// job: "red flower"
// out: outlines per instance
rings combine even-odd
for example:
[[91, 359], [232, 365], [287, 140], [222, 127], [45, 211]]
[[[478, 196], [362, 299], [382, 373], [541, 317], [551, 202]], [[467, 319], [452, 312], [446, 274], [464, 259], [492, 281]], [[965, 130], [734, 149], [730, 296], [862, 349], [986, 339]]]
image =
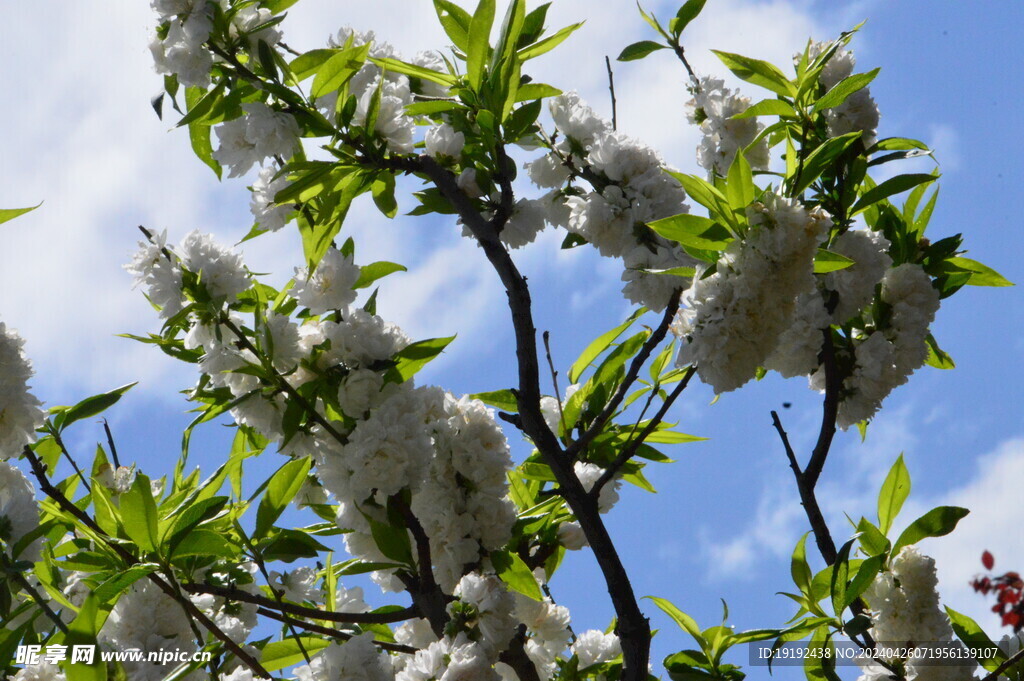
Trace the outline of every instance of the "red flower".
[[982, 553], [982, 563], [986, 570], [992, 570], [994, 565], [994, 556], [987, 550]]

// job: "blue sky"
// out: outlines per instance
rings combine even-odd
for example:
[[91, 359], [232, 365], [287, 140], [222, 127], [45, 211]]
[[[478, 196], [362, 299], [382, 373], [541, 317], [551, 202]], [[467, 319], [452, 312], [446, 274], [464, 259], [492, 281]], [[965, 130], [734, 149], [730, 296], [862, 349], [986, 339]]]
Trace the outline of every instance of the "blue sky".
[[[251, 226], [244, 181], [218, 181], [189, 151], [187, 137], [153, 115], [148, 99], [161, 88], [145, 50], [152, 18], [144, 2], [104, 12], [97, 3], [22, 3], [0, 28], [5, 53], [0, 130], [0, 206], [11, 207], [46, 201], [41, 210], [0, 228], [0, 319], [23, 332], [37, 371], [36, 394], [53, 406], [139, 378], [142, 384], [110, 415], [124, 459], [135, 459], [153, 477], [169, 471], [187, 415], [179, 391], [195, 380], [190, 369], [113, 334], [156, 329], [156, 318], [121, 267], [133, 250], [139, 224], [168, 231], [174, 240], [197, 227], [234, 242]], [[882, 111], [881, 135], [918, 136], [934, 146], [944, 172], [940, 202], [929, 231], [936, 238], [963, 231], [971, 256], [1021, 282], [1019, 208], [1022, 74], [1014, 29], [1024, 24], [1024, 6], [1002, 0], [869, 2], [712, 0], [687, 41], [688, 52], [700, 72], [724, 75], [708, 48], [740, 52], [784, 64], [810, 35], [823, 40], [867, 17], [869, 21], [853, 44], [860, 70], [883, 67], [871, 90]], [[1020, 528], [1021, 496], [1014, 483], [1024, 478], [1024, 432], [1020, 417], [1021, 292], [1015, 289], [967, 289], [944, 303], [932, 331], [959, 366], [955, 371], [922, 370], [889, 399], [863, 445], [854, 432], [838, 437], [821, 483], [823, 503], [837, 538], [847, 533], [843, 514], [870, 515], [880, 480], [896, 456], [903, 451], [915, 483], [905, 520], [939, 503], [965, 504], [974, 511], [954, 535], [922, 546], [938, 559], [945, 601], [998, 631], [985, 602], [966, 588], [984, 548], [996, 553], [997, 568], [1024, 569], [1024, 540]], [[717, 622], [724, 597], [738, 628], [780, 625], [792, 612], [776, 591], [789, 589], [788, 556], [806, 525], [768, 411], [793, 403], [781, 413], [799, 451], [807, 452], [816, 434], [819, 400], [801, 381], [770, 378], [714, 403], [706, 387], [691, 388], [673, 415], [682, 430], [711, 438], [670, 452], [677, 463], [649, 470], [659, 495], [630, 490], [608, 519], [639, 593], [668, 597], [707, 626]], [[355, 208], [345, 229], [356, 238], [358, 260], [393, 259], [411, 266], [382, 289], [380, 311], [420, 338], [459, 333], [459, 340], [422, 378], [462, 394], [512, 385], [510, 326], [501, 290], [477, 248], [444, 221], [384, 220], [368, 203]], [[556, 362], [564, 369], [592, 337], [627, 315], [616, 264], [583, 251], [557, 252], [558, 235], [547, 233], [536, 246], [517, 253], [537, 298], [537, 327], [551, 331]], [[551, 20], [562, 25], [585, 17], [588, 23], [563, 49], [537, 63], [536, 78], [581, 93], [608, 114], [603, 57], [650, 33], [630, 1], [555, 0]], [[681, 71], [665, 52], [616, 69], [620, 127], [658, 147], [671, 165], [695, 172], [696, 133], [685, 124]], [[345, 24], [372, 29], [407, 53], [445, 44], [425, 0], [389, 0], [373, 3], [302, 0], [285, 26], [286, 41], [304, 50], [322, 45], [330, 31]], [[577, 553], [552, 585], [558, 599], [571, 607], [578, 628], [605, 627], [611, 612], [593, 559]], [[296, 235], [286, 232], [258, 239], [245, 249], [249, 266], [285, 282], [299, 261]], [[196, 444], [195, 459], [211, 470], [223, 454], [216, 426]], [[656, 658], [688, 644], [659, 613]], [[101, 436], [97, 425], [81, 426], [81, 449]], [[664, 16], [676, 7], [651, 1], [649, 7]]]

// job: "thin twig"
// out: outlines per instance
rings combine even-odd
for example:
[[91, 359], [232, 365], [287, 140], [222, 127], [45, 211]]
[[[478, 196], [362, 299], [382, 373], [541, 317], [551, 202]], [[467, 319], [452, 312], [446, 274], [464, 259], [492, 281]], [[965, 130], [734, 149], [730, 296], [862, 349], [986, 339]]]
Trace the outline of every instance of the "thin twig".
[[674, 292], [659, 324], [634, 358], [623, 380], [615, 394], [591, 425], [580, 437], [577, 441], [571, 444], [566, 450], [567, 458], [571, 461], [575, 459], [595, 437], [599, 434], [625, 398], [627, 393], [637, 379], [640, 370], [652, 353], [666, 337], [669, 328], [679, 309], [682, 290], [680, 289]]
[[[273, 620], [311, 632], [316, 633], [340, 640], [349, 640], [355, 637], [355, 634], [348, 632], [303, 621], [288, 616], [265, 608], [257, 608], [257, 614]], [[415, 654], [418, 650], [410, 646], [374, 640], [374, 644], [384, 650], [400, 653]]]
[[91, 494], [91, 488], [85, 475], [69, 452], [56, 428], [50, 431], [55, 442], [64, 456], [70, 464], [80, 479], [87, 492]]
[[109, 424], [105, 417], [102, 422], [113, 461], [116, 469], [121, 467], [117, 451]]
[[401, 622], [417, 617], [419, 613], [412, 606], [392, 613], [345, 613], [322, 610], [275, 600], [235, 588], [195, 583], [185, 583], [181, 588], [190, 593], [215, 595], [229, 600], [250, 603], [300, 617], [350, 624], [387, 624]]
[[617, 130], [617, 104], [614, 81], [614, 75], [609, 56], [605, 55], [605, 60], [608, 77], [612, 112], [612, 122], [613, 130]]
[[11, 570], [11, 564], [5, 552], [0, 552], [0, 563], [5, 569], [6, 574], [13, 578], [31, 597], [47, 616], [57, 627], [62, 632], [67, 634], [68, 630], [67, 626], [60, 617], [52, 609], [49, 604], [35, 588], [31, 584], [21, 572]]
[[589, 493], [595, 499], [599, 498], [601, 490], [609, 481], [615, 477], [623, 466], [634, 456], [641, 445], [659, 426], [672, 405], [685, 390], [696, 371], [696, 365], [691, 365], [683, 378], [668, 396], [658, 411], [637, 438], [630, 440], [616, 459], [601, 475], [594, 484]]
[[550, 332], [545, 330], [542, 335], [547, 360], [551, 374], [555, 397], [556, 407], [558, 411], [560, 427], [565, 427], [565, 422], [562, 401], [562, 394], [559, 386], [558, 377], [558, 372], [555, 367], [552, 356], [550, 344]]
[[684, 66], [695, 89], [699, 89], [700, 85], [699, 79], [685, 56], [685, 50], [683, 46], [678, 44], [673, 46], [674, 53]]

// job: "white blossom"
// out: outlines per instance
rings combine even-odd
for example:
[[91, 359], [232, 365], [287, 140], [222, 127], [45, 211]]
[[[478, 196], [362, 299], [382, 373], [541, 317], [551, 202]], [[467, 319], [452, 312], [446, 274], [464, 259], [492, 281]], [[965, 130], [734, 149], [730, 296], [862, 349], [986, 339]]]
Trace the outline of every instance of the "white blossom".
[[230, 177], [241, 177], [255, 164], [262, 164], [266, 158], [277, 157], [286, 160], [291, 157], [298, 141], [299, 127], [293, 115], [273, 109], [262, 102], [252, 102], [241, 105], [245, 115], [214, 127], [220, 145], [213, 153], [213, 158], [223, 165], [230, 168]]
[[[386, 79], [379, 91], [379, 99], [373, 131], [385, 140], [388, 148], [393, 153], [412, 153], [414, 148], [415, 119], [405, 113], [405, 107], [413, 101], [408, 79], [403, 76], [401, 80], [393, 81]], [[366, 89], [359, 98], [353, 120], [354, 125], [363, 126], [367, 124], [372, 102], [378, 94], [377, 84]]]
[[892, 261], [888, 254], [890, 243], [880, 232], [868, 230], [851, 230], [842, 234], [831, 244], [830, 250], [854, 260], [854, 265], [825, 275], [825, 286], [837, 294], [836, 305], [832, 315], [832, 320], [837, 323], [844, 323], [856, 315], [873, 300], [876, 286], [881, 280]]
[[578, 522], [573, 521], [561, 523], [558, 527], [557, 534], [559, 544], [570, 550], [579, 550], [588, 545], [588, 542], [582, 528]]
[[3, 543], [3, 550], [7, 557], [32, 562], [39, 560], [42, 542], [41, 538], [33, 541], [26, 546], [16, 549], [16, 545], [28, 534], [39, 526], [39, 512], [36, 504], [34, 489], [32, 485], [22, 472], [6, 461], [0, 461], [0, 539]]
[[756, 203], [748, 210], [751, 228], [744, 239], [731, 242], [718, 262], [716, 272], [707, 278], [696, 277], [684, 297], [690, 309], [682, 310], [671, 330], [686, 341], [680, 351], [678, 360], [679, 366], [695, 363], [701, 379], [720, 393], [734, 390], [750, 380], [778, 346], [780, 335], [791, 326], [797, 296], [814, 288], [813, 262], [818, 246], [826, 236], [831, 225], [829, 215], [819, 208], [808, 210], [798, 201], [771, 194], [764, 203]]
[[286, 173], [274, 179], [279, 170], [275, 165], [269, 165], [261, 169], [258, 177], [252, 187], [252, 198], [250, 202], [250, 211], [262, 230], [279, 231], [295, 214], [295, 207], [290, 204], [279, 205], [274, 202], [276, 194], [286, 188], [289, 184]]
[[233, 302], [240, 293], [248, 289], [251, 284], [251, 279], [239, 254], [218, 244], [211, 235], [194, 230], [185, 236], [177, 250], [184, 268], [200, 276], [200, 283], [215, 301]]
[[184, 302], [180, 267], [176, 258], [170, 257], [166, 246], [167, 232], [153, 233], [151, 240], [138, 242], [139, 248], [132, 260], [125, 268], [135, 279], [134, 286], [143, 286], [150, 301], [160, 309], [160, 317], [169, 318], [181, 311]]
[[354, 264], [353, 258], [332, 247], [328, 249], [312, 274], [305, 268], [296, 269], [295, 282], [292, 292], [302, 306], [308, 307], [313, 314], [322, 314], [333, 309], [344, 310], [357, 298], [357, 293], [353, 288], [360, 276], [361, 268]]
[[12, 677], [12, 681], [66, 681], [66, 674], [56, 665], [41, 659], [38, 663], [27, 665], [21, 669]]
[[253, 6], [246, 6], [239, 10], [232, 19], [231, 32], [233, 38], [243, 34], [247, 35], [251, 51], [256, 51], [258, 41], [263, 41], [272, 49], [281, 39], [282, 35], [278, 25], [263, 28], [257, 31], [253, 32], [257, 28], [273, 19], [273, 14], [269, 9]]
[[579, 669], [585, 669], [591, 666], [609, 661], [622, 653], [621, 646], [619, 639], [615, 634], [607, 634], [597, 630], [588, 630], [579, 634], [576, 641], [571, 647], [572, 653], [579, 657]]
[[150, 43], [150, 51], [154, 61], [155, 70], [160, 74], [175, 75], [182, 85], [206, 89], [210, 83], [210, 70], [213, 64], [213, 55], [203, 44], [208, 38], [212, 23], [204, 10], [190, 14], [184, 22], [173, 20], [169, 24], [166, 36], [162, 40], [154, 33]]
[[465, 135], [446, 123], [429, 128], [424, 138], [426, 154], [440, 159], [444, 158], [459, 159], [465, 143]]
[[[829, 137], [835, 137], [852, 132], [862, 132], [862, 140], [865, 147], [869, 147], [874, 144], [880, 117], [877, 105], [870, 93], [869, 87], [865, 87], [848, 96], [842, 104], [825, 111]], [[842, 80], [852, 75], [856, 64], [853, 52], [840, 47], [829, 59], [822, 70], [819, 81], [826, 90], [830, 90]], [[830, 43], [816, 43], [811, 45], [809, 56], [812, 61], [826, 50]]]
[[311, 663], [297, 668], [293, 671], [298, 681], [336, 681], [341, 678], [347, 681], [393, 681], [394, 677], [389, 656], [374, 645], [374, 633], [365, 632], [341, 644], [336, 643], [316, 654]]
[[820, 292], [814, 289], [799, 295], [796, 300], [791, 323], [780, 335], [775, 349], [765, 361], [764, 368], [776, 371], [786, 378], [810, 375], [819, 367], [818, 357], [824, 340], [823, 330], [829, 327], [831, 321]]
[[[578, 461], [574, 465], [574, 471], [584, 489], [589, 492], [606, 470], [595, 464]], [[617, 475], [603, 485], [600, 492], [598, 500], [599, 512], [604, 513], [609, 512], [619, 499], [618, 490], [621, 486], [621, 481]]]
[[277, 591], [281, 592], [284, 598], [297, 603], [302, 603], [306, 601], [317, 602], [322, 598], [322, 590], [319, 583], [319, 573], [314, 567], [300, 567], [290, 571], [280, 572], [270, 571], [270, 586]]
[[514, 249], [520, 248], [534, 241], [539, 233], [545, 228], [546, 208], [541, 201], [533, 199], [519, 199], [514, 205], [512, 213], [499, 235], [502, 242], [507, 246]]
[[24, 340], [12, 329], [8, 329], [4, 322], [0, 322], [0, 460], [21, 456], [23, 447], [35, 441], [35, 430], [42, 425], [45, 416], [40, 402], [31, 392], [28, 382], [33, 374], [31, 364], [23, 352]]
[[[693, 89], [694, 97], [687, 105], [687, 120], [699, 127], [703, 136], [697, 151], [698, 163], [707, 170], [722, 176], [726, 176], [737, 152], [749, 146], [764, 127], [755, 117], [736, 119], [735, 115], [742, 113], [750, 107], [750, 99], [724, 86], [724, 80], [704, 76]], [[761, 140], [757, 145], [745, 151], [746, 158], [752, 168], [762, 170], [767, 168], [769, 160], [767, 140]]]

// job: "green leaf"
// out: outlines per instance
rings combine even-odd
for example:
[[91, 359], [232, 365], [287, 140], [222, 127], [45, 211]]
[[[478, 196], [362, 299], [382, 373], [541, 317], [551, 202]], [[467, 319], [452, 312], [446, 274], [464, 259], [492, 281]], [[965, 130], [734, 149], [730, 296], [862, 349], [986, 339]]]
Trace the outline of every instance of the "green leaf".
[[928, 352], [925, 362], [929, 366], [943, 370], [950, 370], [956, 367], [955, 363], [951, 356], [940, 348], [932, 334], [928, 334], [926, 341]]
[[468, 46], [466, 52], [466, 72], [468, 83], [474, 90], [479, 91], [483, 81], [483, 76], [490, 49], [490, 35], [493, 25], [495, 14], [495, 0], [480, 0], [474, 13], [468, 31]]
[[716, 50], [712, 50], [720, 59], [735, 75], [743, 80], [765, 88], [783, 96], [795, 97], [797, 92], [795, 87], [778, 68], [767, 62], [731, 53]]
[[[220, 180], [222, 176], [222, 168], [219, 162], [213, 158], [213, 149], [211, 139], [211, 126], [197, 123], [188, 123], [190, 143], [192, 148], [197, 157], [213, 171]], [[186, 91], [186, 102], [191, 114], [203, 92], [197, 88], [189, 87]]]
[[408, 271], [406, 267], [396, 263], [385, 261], [378, 261], [362, 267], [360, 271], [360, 275], [352, 289], [360, 289], [368, 287], [378, 280], [395, 272], [403, 272]]
[[412, 77], [430, 81], [438, 84], [450, 87], [457, 83], [457, 78], [450, 74], [438, 72], [430, 69], [412, 64], [393, 58], [379, 58], [371, 57], [369, 60], [390, 72], [400, 73]]
[[100, 604], [112, 603], [126, 590], [133, 584], [146, 576], [159, 570], [159, 565], [152, 563], [134, 565], [115, 574], [101, 583], [93, 592]]
[[867, 519], [862, 517], [856, 528], [863, 551], [870, 556], [874, 556], [882, 554], [888, 551], [890, 544], [885, 535]]
[[359, 46], [351, 46], [336, 53], [320, 66], [316, 73], [310, 92], [310, 97], [314, 100], [336, 91], [345, 85], [351, 77], [361, 69], [369, 54], [371, 43], [367, 43]]
[[731, 207], [735, 210], [743, 210], [753, 202], [756, 188], [753, 182], [752, 170], [743, 153], [737, 152], [727, 174], [726, 196]]
[[120, 496], [121, 519], [127, 536], [145, 552], [154, 551], [158, 545], [158, 518], [155, 501], [152, 494], [149, 478], [139, 472], [136, 477], [131, 488]]
[[852, 216], [866, 209], [872, 205], [884, 199], [911, 189], [919, 185], [936, 180], [938, 176], [933, 174], [904, 174], [889, 179], [864, 193], [851, 209]]
[[697, 640], [701, 647], [705, 647], [706, 643], [702, 632], [694, 619], [690, 616], [682, 611], [669, 601], [665, 599], [651, 596], [646, 596], [645, 598], [652, 601], [657, 607], [670, 616], [677, 625]]
[[652, 53], [662, 49], [668, 49], [667, 45], [648, 40], [644, 40], [632, 44], [623, 49], [616, 60], [624, 62], [642, 59]]
[[331, 645], [331, 641], [323, 638], [308, 636], [299, 636], [271, 642], [264, 646], [260, 660], [260, 664], [269, 672], [275, 672], [303, 662], [305, 658], [303, 651], [312, 656]]
[[569, 36], [583, 25], [583, 21], [566, 27], [560, 30], [551, 36], [522, 49], [517, 53], [520, 61], [524, 62], [544, 54], [553, 49], [566, 40]]
[[131, 383], [102, 394], [95, 395], [87, 398], [72, 407], [60, 408], [55, 412], [54, 424], [58, 431], [62, 431], [73, 423], [85, 419], [98, 415], [117, 403], [124, 394], [138, 383]]
[[35, 206], [25, 208], [13, 209], [0, 209], [0, 225], [15, 218], [32, 211], [42, 205], [42, 202], [41, 202]]
[[563, 91], [550, 85], [539, 83], [528, 83], [520, 86], [517, 92], [516, 99], [517, 102], [529, 101], [561, 95]]
[[447, 0], [434, 0], [434, 6], [440, 22], [446, 33], [456, 47], [463, 52], [468, 51], [469, 39], [469, 34], [472, 18], [466, 10]]
[[681, 214], [648, 223], [649, 227], [661, 236], [685, 246], [706, 250], [719, 251], [724, 250], [733, 239], [732, 234], [727, 229], [711, 219], [689, 214]]
[[232, 558], [238, 555], [239, 550], [237, 546], [229, 541], [225, 541], [225, 537], [222, 533], [207, 529], [200, 528], [192, 530], [183, 536], [177, 543], [174, 549], [173, 558], [179, 558], [189, 556], [214, 556], [222, 558]]
[[219, 514], [224, 508], [230, 498], [223, 496], [217, 496], [193, 502], [179, 512], [177, 508], [168, 519], [173, 518], [174, 522], [167, 527], [162, 543], [168, 555], [172, 554], [177, 543], [194, 528]]
[[289, 65], [292, 74], [296, 82], [300, 82], [317, 73], [320, 68], [330, 59], [342, 50], [336, 49], [314, 49], [303, 54], [295, 58]]
[[977, 261], [963, 257], [957, 256], [949, 258], [946, 262], [960, 269], [971, 273], [971, 276], [967, 283], [973, 286], [1004, 287], [1015, 285], [993, 269]]
[[600, 355], [646, 311], [642, 309], [636, 311], [622, 324], [603, 334], [591, 342], [570, 368], [568, 374], [569, 381], [574, 384], [578, 382], [581, 375], [594, 360]]
[[518, 410], [518, 404], [515, 395], [511, 390], [506, 389], [502, 390], [479, 393], [469, 395], [470, 398], [479, 400], [488, 405], [507, 412], [516, 413]]
[[259, 538], [266, 536], [273, 524], [296, 495], [305, 481], [311, 466], [311, 460], [308, 456], [301, 459], [292, 460], [282, 466], [269, 480], [258, 510], [254, 537]]
[[429, 339], [412, 344], [395, 354], [396, 365], [393, 370], [397, 373], [398, 382], [405, 382], [441, 353], [457, 336]]
[[815, 256], [814, 263], [814, 274], [823, 274], [844, 269], [855, 264], [855, 261], [845, 256], [835, 252], [819, 248]]
[[833, 607], [836, 617], [841, 618], [843, 612], [848, 605], [847, 594], [850, 567], [849, 563], [850, 553], [856, 538], [846, 542], [839, 551], [831, 573], [830, 590]]
[[994, 672], [1007, 658], [1006, 654], [999, 648], [973, 619], [946, 606], [945, 610], [950, 620], [953, 629], [959, 639], [963, 642], [974, 652], [990, 651], [994, 652], [994, 657], [979, 657], [975, 658], [987, 671]]
[[818, 100], [814, 104], [812, 111], [816, 112], [840, 106], [851, 95], [867, 86], [876, 77], [881, 69], [877, 68], [870, 72], [852, 75], [840, 81]]
[[712, 217], [716, 217], [730, 226], [736, 225], [736, 219], [725, 195], [713, 185], [702, 178], [672, 171], [666, 171], [679, 182], [690, 197], [707, 208]]
[[687, 0], [684, 5], [680, 7], [673, 21], [670, 25], [670, 29], [674, 35], [680, 35], [685, 28], [698, 16], [706, 4], [706, 0]]
[[884, 555], [880, 554], [868, 558], [861, 563], [846, 592], [846, 597], [844, 607], [847, 607], [863, 594], [872, 583], [884, 565]]
[[797, 113], [791, 104], [786, 101], [779, 99], [765, 99], [749, 107], [744, 111], [733, 116], [732, 119], [743, 119], [758, 116], [778, 116], [784, 118], [797, 118]]
[[958, 507], [942, 506], [930, 511], [913, 522], [899, 537], [892, 549], [892, 555], [896, 556], [903, 547], [913, 545], [926, 538], [945, 536], [954, 530], [959, 521], [969, 514], [968, 509]]
[[[95, 594], [88, 594], [74, 620], [68, 626], [68, 631], [64, 643], [70, 647], [77, 646], [88, 646], [98, 648], [97, 636], [100, 628], [101, 613], [99, 607], [99, 602]], [[68, 681], [107, 681], [107, 665], [100, 660], [100, 656], [96, 655], [93, 664], [68, 664], [65, 668], [65, 673]]]
[[544, 598], [540, 588], [532, 572], [518, 554], [505, 551], [491, 552], [491, 559], [498, 577], [508, 585], [511, 589], [536, 601], [542, 601]]
[[278, 14], [282, 12], [298, 2], [298, 0], [263, 0], [262, 6], [269, 10], [273, 14]]
[[806, 542], [810, 532], [804, 534], [797, 544], [792, 555], [791, 562], [791, 576], [795, 585], [805, 594], [810, 593], [813, 576], [806, 558]]
[[861, 137], [862, 132], [858, 131], [829, 139], [816, 149], [805, 159], [802, 172], [797, 179], [793, 190], [794, 194], [800, 194], [816, 180], [827, 170], [834, 169], [834, 163], [841, 155]]
[[915, 139], [894, 137], [880, 139], [870, 151], [882, 151], [915, 149], [928, 151], [929, 147], [925, 143]]
[[901, 509], [911, 490], [911, 481], [909, 473], [901, 453], [887, 475], [880, 492], [877, 505], [878, 509], [879, 529], [884, 534], [888, 534], [893, 522]]
[[415, 102], [406, 106], [405, 109], [406, 113], [411, 116], [432, 115], [439, 114], [463, 107], [457, 102], [449, 100], [426, 100], [428, 101]]

